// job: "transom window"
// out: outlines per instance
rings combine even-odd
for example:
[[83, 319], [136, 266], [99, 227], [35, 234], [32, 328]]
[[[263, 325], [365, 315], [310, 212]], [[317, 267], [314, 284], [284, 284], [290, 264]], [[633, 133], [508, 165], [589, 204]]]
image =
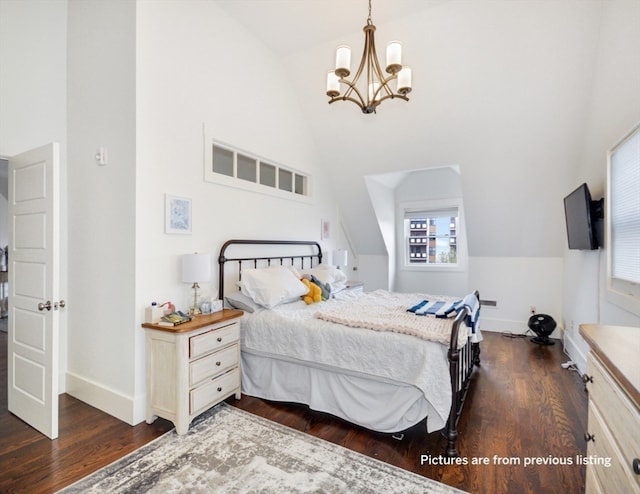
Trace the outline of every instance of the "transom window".
[[295, 169], [278, 164], [274, 162], [237, 149], [231, 146], [205, 137], [205, 180], [223, 185], [269, 194], [292, 199], [307, 200], [311, 198], [310, 176]]

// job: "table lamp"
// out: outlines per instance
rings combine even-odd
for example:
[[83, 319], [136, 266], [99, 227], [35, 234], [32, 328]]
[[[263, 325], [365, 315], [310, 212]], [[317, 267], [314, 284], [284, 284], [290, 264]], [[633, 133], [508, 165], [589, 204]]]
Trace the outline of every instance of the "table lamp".
[[192, 287], [194, 291], [194, 295], [193, 304], [188, 312], [192, 315], [196, 315], [201, 313], [197, 303], [197, 291], [200, 287], [198, 282], [207, 282], [211, 280], [211, 256], [208, 254], [201, 254], [196, 253], [183, 255], [182, 260], [182, 281], [186, 283], [192, 283]]
[[334, 265], [336, 265], [339, 270], [342, 267], [346, 267], [348, 264], [348, 251], [345, 249], [337, 250], [332, 252], [332, 261]]

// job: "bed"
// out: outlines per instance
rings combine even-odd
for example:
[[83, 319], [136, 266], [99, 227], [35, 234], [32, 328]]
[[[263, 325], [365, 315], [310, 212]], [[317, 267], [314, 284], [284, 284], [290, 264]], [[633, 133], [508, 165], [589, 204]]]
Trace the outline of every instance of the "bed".
[[[379, 290], [363, 293], [340, 289], [347, 276], [324, 263], [321, 245], [313, 241], [250, 240], [228, 240], [221, 248], [219, 255], [219, 297], [228, 306], [245, 310], [241, 325], [242, 393], [271, 401], [304, 403], [314, 410], [326, 412], [363, 427], [383, 433], [399, 433], [423, 421], [428, 432], [441, 430], [447, 441], [446, 452], [447, 456], [457, 456], [458, 423], [475, 366], [480, 363], [479, 298], [477, 291], [460, 299], [422, 294], [402, 294]], [[303, 301], [295, 283], [300, 277], [311, 280], [322, 287], [326, 301], [308, 304]]]

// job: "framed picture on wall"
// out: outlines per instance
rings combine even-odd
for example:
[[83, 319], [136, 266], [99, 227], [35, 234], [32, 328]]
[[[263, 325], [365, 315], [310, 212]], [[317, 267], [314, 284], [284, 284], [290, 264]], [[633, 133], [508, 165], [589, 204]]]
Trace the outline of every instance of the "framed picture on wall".
[[192, 234], [192, 203], [190, 198], [179, 197], [165, 194], [165, 233], [172, 234]]
[[322, 240], [326, 240], [330, 239], [330, 221], [328, 220], [323, 220], [325, 219], [321, 220], [321, 238]]

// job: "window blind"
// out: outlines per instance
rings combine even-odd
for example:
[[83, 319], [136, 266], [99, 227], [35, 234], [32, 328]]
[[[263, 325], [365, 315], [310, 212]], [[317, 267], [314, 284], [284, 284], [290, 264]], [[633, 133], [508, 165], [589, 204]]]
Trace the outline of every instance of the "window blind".
[[610, 197], [609, 201], [610, 209], [609, 215], [610, 221], [611, 277], [640, 285], [640, 126], [630, 136], [619, 144], [612, 152], [610, 159]]
[[447, 207], [449, 208], [429, 209], [405, 209], [404, 218], [407, 219], [420, 219], [440, 217], [458, 217], [458, 207]]

